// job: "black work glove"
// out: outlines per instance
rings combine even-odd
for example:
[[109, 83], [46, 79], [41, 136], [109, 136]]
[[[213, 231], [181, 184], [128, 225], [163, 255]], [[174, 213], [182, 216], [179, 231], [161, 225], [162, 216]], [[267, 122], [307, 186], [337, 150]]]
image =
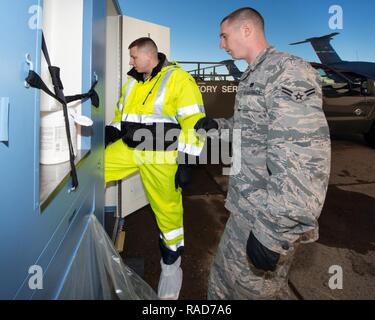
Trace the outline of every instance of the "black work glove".
[[253, 234], [251, 231], [248, 239], [246, 251], [249, 258], [255, 267], [262, 270], [267, 271], [273, 271], [275, 270], [280, 257], [280, 254], [272, 251], [267, 248], [260, 243]]
[[178, 167], [175, 177], [175, 185], [176, 189], [179, 187], [184, 188], [187, 186], [191, 179], [192, 171], [192, 167], [186, 164], [179, 164]]
[[107, 145], [116, 141], [121, 138], [121, 131], [116, 128], [112, 126], [106, 126], [105, 129], [105, 147], [107, 147]]
[[194, 128], [197, 131], [201, 129], [205, 130], [206, 132], [212, 129], [218, 129], [218, 123], [214, 120], [208, 117], [201, 118], [203, 119], [198, 120]]

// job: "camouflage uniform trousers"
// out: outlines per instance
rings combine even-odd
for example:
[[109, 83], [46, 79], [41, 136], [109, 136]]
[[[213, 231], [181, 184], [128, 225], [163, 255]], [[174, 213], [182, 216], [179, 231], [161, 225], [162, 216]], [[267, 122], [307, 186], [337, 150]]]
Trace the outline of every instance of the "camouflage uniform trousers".
[[208, 294], [207, 298], [210, 300], [240, 300], [275, 299], [283, 299], [288, 300], [293, 298], [288, 285], [288, 275], [293, 259], [295, 251], [298, 246], [296, 243], [293, 250], [286, 255], [281, 255], [275, 272], [261, 270], [254, 267], [247, 256], [246, 249], [247, 240], [251, 229], [249, 222], [244, 220], [239, 214], [232, 213], [229, 218], [222, 237], [213, 263], [211, 268], [208, 285]]

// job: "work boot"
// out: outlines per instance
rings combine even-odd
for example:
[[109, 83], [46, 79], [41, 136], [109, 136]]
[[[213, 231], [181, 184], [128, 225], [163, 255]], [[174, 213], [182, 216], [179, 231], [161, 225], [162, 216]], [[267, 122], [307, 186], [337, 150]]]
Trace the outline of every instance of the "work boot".
[[181, 262], [181, 257], [179, 257], [173, 264], [169, 265], [165, 264], [161, 258], [161, 269], [162, 269], [159, 281], [158, 288], [158, 295], [160, 299], [165, 300], [178, 300], [180, 291], [182, 284], [183, 273], [180, 266]]

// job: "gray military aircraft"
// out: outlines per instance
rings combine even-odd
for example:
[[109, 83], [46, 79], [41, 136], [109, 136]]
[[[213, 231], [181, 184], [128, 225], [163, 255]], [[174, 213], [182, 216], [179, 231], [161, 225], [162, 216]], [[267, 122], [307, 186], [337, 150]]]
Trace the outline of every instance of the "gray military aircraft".
[[318, 37], [309, 38], [303, 41], [292, 43], [289, 45], [294, 45], [306, 43], [311, 43], [311, 44], [319, 58], [322, 63], [342, 72], [352, 72], [366, 77], [370, 79], [375, 79], [375, 63], [373, 62], [347, 61], [343, 61], [339, 56], [336, 51], [332, 46], [330, 42], [332, 38], [340, 33], [336, 32], [324, 36]]

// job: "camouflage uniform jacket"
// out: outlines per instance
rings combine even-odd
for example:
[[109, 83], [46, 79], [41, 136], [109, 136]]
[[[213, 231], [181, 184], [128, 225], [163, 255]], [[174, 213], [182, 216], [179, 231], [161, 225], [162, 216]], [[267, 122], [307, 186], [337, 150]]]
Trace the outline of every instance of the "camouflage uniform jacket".
[[308, 242], [318, 240], [318, 219], [324, 202], [328, 185], [330, 166], [330, 142], [329, 131], [322, 107], [322, 93], [319, 75], [308, 63], [295, 56], [279, 52], [270, 46], [262, 52], [243, 74], [239, 86], [235, 104], [234, 116], [229, 119], [217, 119], [220, 129], [240, 129], [242, 139], [233, 139], [233, 162], [239, 164], [232, 167], [225, 207], [234, 214], [241, 215], [241, 220], [246, 219], [256, 237], [261, 243], [273, 251], [285, 254], [293, 249], [293, 243], [297, 241]]

